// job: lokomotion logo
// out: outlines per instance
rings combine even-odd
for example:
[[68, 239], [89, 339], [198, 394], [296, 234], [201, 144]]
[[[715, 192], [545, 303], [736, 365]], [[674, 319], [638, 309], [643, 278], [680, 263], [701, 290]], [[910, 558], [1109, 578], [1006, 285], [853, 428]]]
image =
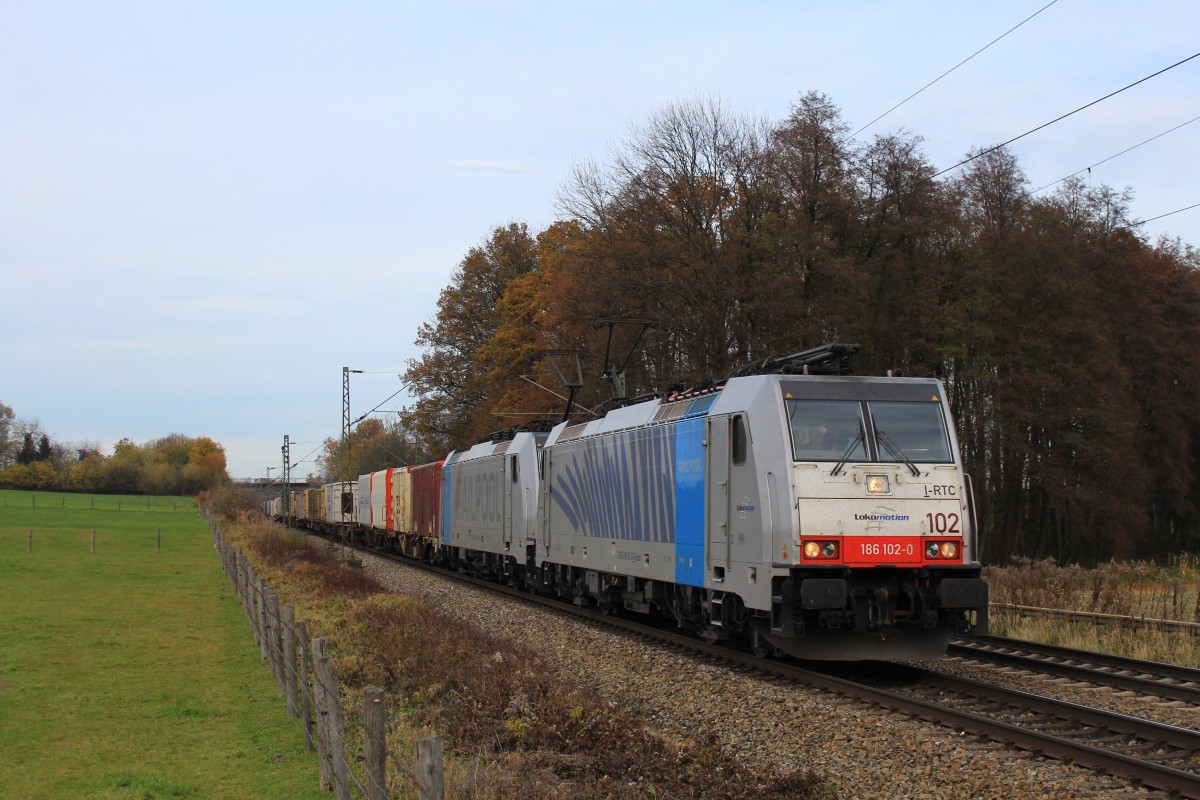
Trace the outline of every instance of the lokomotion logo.
[[907, 521], [911, 518], [907, 515], [885, 514], [855, 514], [854, 519], [860, 521]]

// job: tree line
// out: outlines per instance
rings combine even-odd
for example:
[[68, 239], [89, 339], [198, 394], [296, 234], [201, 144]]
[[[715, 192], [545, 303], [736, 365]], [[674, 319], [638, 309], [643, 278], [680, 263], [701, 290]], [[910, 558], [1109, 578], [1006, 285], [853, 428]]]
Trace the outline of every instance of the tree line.
[[229, 481], [224, 448], [210, 438], [173, 434], [138, 445], [126, 437], [116, 444], [112, 455], [105, 456], [96, 442], [70, 443], [54, 441], [36, 421], [18, 418], [11, 407], [0, 402], [0, 487], [27, 490], [162, 495], [189, 495], [212, 489]]
[[[924, 154], [919, 136], [900, 132], [856, 143], [834, 102], [809, 92], [777, 123], [730, 114], [716, 99], [666, 105], [630, 131], [605, 160], [579, 163], [559, 193], [559, 221], [536, 233], [518, 221], [499, 227], [466, 254], [438, 298], [436, 316], [417, 330], [422, 354], [409, 362], [404, 378], [418, 399], [402, 413], [402, 424], [425, 453], [444, 453], [499, 428], [561, 413], [573, 357], [542, 355], [547, 351], [586, 351], [577, 419], [603, 414], [612, 396], [599, 360], [610, 332], [595, 320], [614, 317], [662, 320], [637, 342], [624, 377], [631, 395], [715, 379], [756, 360], [833, 341], [859, 342], [858, 373], [938, 377], [946, 383], [968, 471], [973, 475], [988, 561], [1023, 555], [1089, 562], [1115, 557], [1157, 557], [1200, 548], [1198, 497], [1200, 349], [1200, 265], [1195, 248], [1172, 238], [1148, 242], [1128, 215], [1132, 192], [1068, 179], [1051, 194], [1036, 193], [1013, 155], [1005, 150], [969, 153], [977, 158], [944, 178]], [[614, 351], [633, 347], [637, 326], [617, 326]]]

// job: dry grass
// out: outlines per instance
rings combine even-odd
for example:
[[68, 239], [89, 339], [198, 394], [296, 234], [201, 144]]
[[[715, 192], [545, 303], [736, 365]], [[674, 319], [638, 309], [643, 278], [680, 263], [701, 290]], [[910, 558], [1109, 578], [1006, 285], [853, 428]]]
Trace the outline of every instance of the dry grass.
[[[1124, 616], [1200, 623], [1200, 559], [1185, 553], [1163, 567], [1145, 562], [1112, 562], [1089, 569], [1076, 565], [1060, 566], [1051, 560], [1016, 559], [1009, 567], [991, 567], [986, 570], [992, 604], [1011, 604]], [[1200, 638], [1185, 633], [1164, 631], [1142, 625], [1096, 624], [1092, 622], [1034, 617], [1023, 618], [1016, 613], [993, 608], [990, 621], [995, 634], [1190, 666], [1200, 667]]]
[[[258, 571], [316, 632], [330, 639], [351, 718], [360, 712], [362, 686], [377, 685], [389, 692], [389, 707], [400, 710], [389, 727], [389, 741], [398, 764], [413, 764], [413, 738], [424, 731], [442, 734], [452, 752], [447, 761], [447, 797], [479, 797], [610, 798], [757, 798], [798, 800], [821, 795], [821, 780], [804, 772], [780, 778], [755, 774], [724, 752], [717, 741], [682, 741], [665, 738], [632, 712], [564, 681], [553, 666], [539, 655], [406, 598], [385, 593], [373, 580], [338, 564], [323, 544], [251, 515], [242, 515], [237, 526], [225, 526], [228, 539], [246, 551]], [[412, 796], [413, 779], [393, 766], [388, 770], [392, 796]], [[352, 718], [347, 732], [360, 728]]]

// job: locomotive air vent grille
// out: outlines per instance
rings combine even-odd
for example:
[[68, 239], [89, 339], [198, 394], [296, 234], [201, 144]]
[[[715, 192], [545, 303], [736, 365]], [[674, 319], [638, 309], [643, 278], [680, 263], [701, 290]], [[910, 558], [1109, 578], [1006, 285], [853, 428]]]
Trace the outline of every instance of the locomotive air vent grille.
[[563, 442], [569, 441], [578, 438], [582, 433], [587, 424], [588, 423], [579, 423], [565, 428], [558, 441]]
[[665, 421], [668, 417], [672, 408], [672, 404], [662, 404], [656, 411], [651, 423], [656, 423]]
[[691, 406], [691, 399], [672, 403], [669, 407], [670, 411], [668, 419], [672, 421], [683, 417]]

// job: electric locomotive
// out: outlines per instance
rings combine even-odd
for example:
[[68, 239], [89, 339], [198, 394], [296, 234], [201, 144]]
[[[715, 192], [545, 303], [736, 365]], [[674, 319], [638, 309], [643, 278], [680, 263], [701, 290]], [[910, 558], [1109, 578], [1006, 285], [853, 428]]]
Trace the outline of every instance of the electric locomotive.
[[758, 365], [711, 388], [628, 405], [590, 423], [557, 425], [542, 448], [539, 520], [531, 539], [532, 571], [540, 586], [608, 610], [659, 611], [709, 640], [745, 639], [760, 655], [780, 651], [806, 659], [909, 659], [941, 656], [953, 634], [986, 627], [987, 589], [980, 576], [970, 482], [962, 467], [944, 387], [935, 379], [848, 376], [848, 360], [856, 345], [831, 345]]

